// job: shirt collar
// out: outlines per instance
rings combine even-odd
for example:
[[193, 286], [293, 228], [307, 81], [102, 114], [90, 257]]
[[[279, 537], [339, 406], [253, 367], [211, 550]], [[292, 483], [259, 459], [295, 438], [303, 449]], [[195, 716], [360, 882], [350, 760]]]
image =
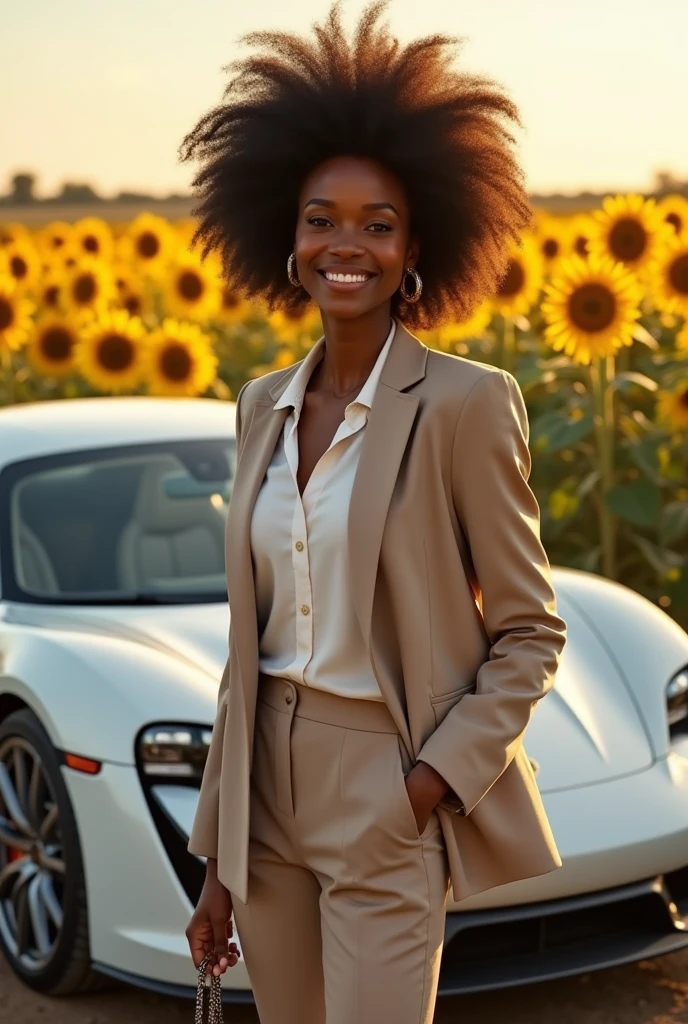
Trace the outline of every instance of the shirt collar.
[[[297, 414], [301, 411], [308, 382], [313, 371], [324, 355], [325, 342], [324, 335], [316, 343], [306, 356], [294, 375], [283, 393], [272, 408], [276, 410], [287, 407], [293, 407]], [[369, 376], [363, 386], [356, 399], [347, 406], [358, 405], [371, 409], [374, 396], [388, 354], [395, 336], [396, 326], [396, 321], [392, 319], [391, 327], [384, 345]]]

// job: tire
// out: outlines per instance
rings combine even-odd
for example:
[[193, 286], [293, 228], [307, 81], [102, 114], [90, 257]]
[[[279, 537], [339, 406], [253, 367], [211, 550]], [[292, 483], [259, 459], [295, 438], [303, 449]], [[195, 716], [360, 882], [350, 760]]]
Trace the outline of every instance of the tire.
[[13, 712], [0, 725], [0, 947], [14, 973], [34, 991], [56, 996], [107, 987], [110, 981], [92, 970], [91, 965], [85, 880], [77, 825], [60, 766], [60, 759], [39, 719], [28, 708]]

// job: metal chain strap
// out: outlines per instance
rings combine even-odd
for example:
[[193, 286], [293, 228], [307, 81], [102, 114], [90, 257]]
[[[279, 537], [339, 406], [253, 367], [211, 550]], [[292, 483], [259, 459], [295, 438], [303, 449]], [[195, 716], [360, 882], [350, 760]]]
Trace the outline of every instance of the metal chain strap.
[[[210, 971], [210, 986], [206, 982], [206, 968], [211, 964], [211, 954], [207, 954], [199, 966], [194, 1024], [223, 1024], [223, 1019], [221, 995], [221, 975], [215, 975]], [[204, 1022], [204, 993], [209, 986], [208, 1009], [207, 1022]]]

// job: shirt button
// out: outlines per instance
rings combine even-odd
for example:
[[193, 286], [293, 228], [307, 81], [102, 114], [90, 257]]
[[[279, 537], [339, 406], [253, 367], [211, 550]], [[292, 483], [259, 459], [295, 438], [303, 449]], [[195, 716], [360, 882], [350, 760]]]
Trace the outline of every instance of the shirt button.
[[300, 552], [304, 550], [304, 546], [303, 542], [299, 541], [298, 540], [295, 544], [295, 546], [296, 550]]
[[301, 606], [301, 613], [305, 616], [309, 614], [310, 610], [308, 606], [304, 604], [304, 605]]

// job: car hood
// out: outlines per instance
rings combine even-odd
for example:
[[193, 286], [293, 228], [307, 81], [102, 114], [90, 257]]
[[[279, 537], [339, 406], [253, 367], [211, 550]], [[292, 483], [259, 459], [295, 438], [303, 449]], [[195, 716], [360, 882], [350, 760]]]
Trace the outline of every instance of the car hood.
[[649, 735], [632, 694], [605, 647], [562, 590], [557, 589], [558, 608], [567, 625], [567, 639], [552, 690], [536, 706], [524, 738], [524, 747], [534, 764], [539, 790], [544, 793], [602, 782], [651, 767], [653, 757]]
[[[561, 589], [558, 593], [558, 605], [568, 627], [568, 636], [557, 673], [555, 686], [536, 707], [524, 737], [524, 747], [534, 764], [539, 789], [543, 793], [601, 782], [650, 767], [653, 758], [648, 733], [630, 691], [603, 644]], [[201, 670], [207, 682], [208, 698], [214, 698], [227, 657], [229, 617], [227, 602], [214, 604], [120, 607], [64, 607], [15, 605], [11, 618], [55, 630], [94, 633], [144, 645]]]

